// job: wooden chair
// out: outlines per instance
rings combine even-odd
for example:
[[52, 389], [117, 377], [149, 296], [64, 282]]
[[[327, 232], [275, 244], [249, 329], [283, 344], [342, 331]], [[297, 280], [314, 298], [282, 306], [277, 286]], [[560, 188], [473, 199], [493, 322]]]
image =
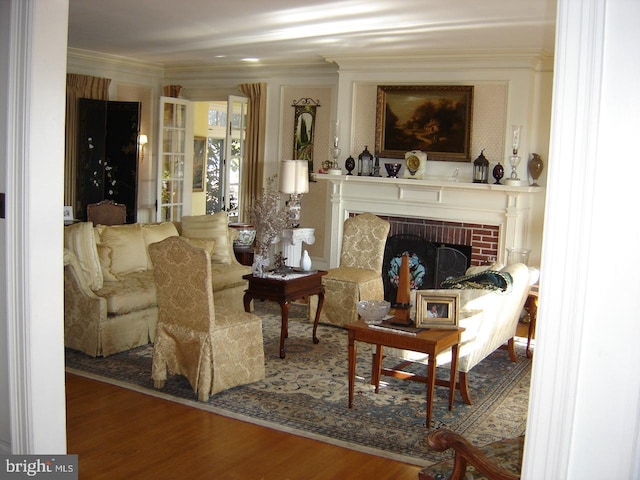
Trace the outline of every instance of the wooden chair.
[[[426, 443], [431, 449], [442, 452], [451, 448], [455, 451], [454, 460], [448, 460], [426, 467], [419, 472], [419, 480], [434, 480], [438, 478], [447, 478], [451, 480], [519, 480], [522, 461], [522, 454], [524, 442], [524, 437], [509, 439], [493, 443], [481, 449], [473, 445], [461, 435], [445, 429], [440, 429], [429, 433], [426, 438]], [[469, 464], [473, 467], [470, 471], [466, 471]]]
[[92, 221], [94, 226], [99, 224], [108, 226], [126, 224], [126, 205], [116, 203], [111, 200], [104, 200], [94, 204], [87, 204], [87, 221]]
[[149, 251], [153, 266], [157, 292], [158, 315], [157, 332], [153, 350], [152, 375], [155, 389], [163, 387], [168, 374], [180, 374], [187, 378], [200, 401], [207, 401], [210, 395], [235, 386], [256, 382], [265, 377], [263, 340], [261, 319], [253, 314], [235, 310], [223, 305], [214, 307], [211, 259], [207, 251], [192, 244], [182, 237], [172, 236], [162, 241], [150, 244]]

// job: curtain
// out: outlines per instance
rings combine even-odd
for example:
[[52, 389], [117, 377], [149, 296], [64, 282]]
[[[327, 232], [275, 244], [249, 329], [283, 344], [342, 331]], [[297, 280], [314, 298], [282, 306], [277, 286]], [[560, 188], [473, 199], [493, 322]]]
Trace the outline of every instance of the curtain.
[[180, 85], [167, 85], [163, 87], [163, 96], [167, 97], [178, 98], [179, 98], [183, 87]]
[[245, 153], [245, 161], [241, 183], [240, 203], [243, 207], [243, 212], [239, 212], [242, 219], [255, 199], [259, 198], [262, 192], [263, 183], [265, 148], [266, 98], [266, 83], [258, 83], [256, 84], [240, 84], [239, 89], [248, 99], [248, 111]]
[[77, 215], [76, 210], [76, 199], [77, 187], [76, 182], [78, 134], [78, 99], [85, 98], [100, 100], [108, 100], [109, 97], [108, 92], [111, 79], [75, 74], [67, 74], [66, 97], [65, 151], [65, 172], [64, 205], [72, 205], [75, 217]]

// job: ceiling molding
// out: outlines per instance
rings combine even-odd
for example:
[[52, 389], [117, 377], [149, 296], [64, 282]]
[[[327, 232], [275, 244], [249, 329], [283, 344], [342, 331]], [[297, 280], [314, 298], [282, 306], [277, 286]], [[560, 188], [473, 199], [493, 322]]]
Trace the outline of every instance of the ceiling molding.
[[145, 77], [152, 81], [156, 80], [164, 75], [164, 67], [156, 63], [147, 62], [135, 59], [91, 51], [69, 48], [67, 50], [67, 72], [77, 73], [90, 72], [93, 74], [99, 73], [107, 77], [114, 72], [119, 75], [128, 74], [138, 78]]
[[537, 71], [553, 71], [553, 54], [547, 51], [535, 50], [520, 50], [476, 51], [470, 50], [468, 51], [446, 51], [412, 55], [337, 55], [327, 56], [326, 60], [336, 63], [341, 71], [370, 71], [385, 68], [419, 70], [436, 70], [507, 69], [531, 69]]

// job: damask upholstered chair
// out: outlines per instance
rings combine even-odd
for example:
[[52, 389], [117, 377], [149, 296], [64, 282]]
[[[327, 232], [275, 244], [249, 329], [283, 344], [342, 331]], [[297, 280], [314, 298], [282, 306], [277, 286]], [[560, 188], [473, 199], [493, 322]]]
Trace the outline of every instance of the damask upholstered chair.
[[126, 224], [126, 205], [116, 203], [111, 200], [104, 200], [97, 203], [87, 205], [87, 221], [92, 222], [95, 226], [99, 224], [108, 226]]
[[[385, 246], [390, 227], [388, 222], [370, 213], [364, 213], [347, 219], [344, 224], [340, 261], [339, 267], [331, 269], [322, 279], [325, 290], [325, 300], [321, 313], [320, 322], [333, 324], [341, 326], [356, 321], [358, 317], [356, 303], [361, 300], [384, 300], [384, 290], [382, 276], [382, 268]], [[315, 318], [316, 302], [310, 302], [311, 309], [310, 318]]]
[[210, 254], [181, 237], [173, 236], [149, 246], [149, 253], [153, 264], [157, 292], [158, 314], [157, 333], [153, 351], [152, 376], [155, 388], [163, 388], [167, 375], [178, 374], [186, 376], [201, 402], [207, 401], [210, 395], [235, 386], [257, 382], [265, 377], [263, 341], [261, 319], [253, 314], [229, 309], [225, 306], [214, 307]]

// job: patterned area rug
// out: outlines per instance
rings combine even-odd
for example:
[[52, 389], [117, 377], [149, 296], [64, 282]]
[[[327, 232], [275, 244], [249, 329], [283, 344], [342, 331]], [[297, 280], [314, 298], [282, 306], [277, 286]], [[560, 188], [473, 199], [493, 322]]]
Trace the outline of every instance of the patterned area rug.
[[[262, 317], [266, 360], [266, 377], [264, 381], [227, 390], [211, 397], [207, 403], [198, 402], [188, 382], [183, 377], [175, 376], [168, 379], [162, 391], [154, 390], [151, 375], [152, 346], [145, 346], [104, 358], [93, 358], [79, 352], [66, 349], [66, 367], [69, 372], [93, 378], [230, 417], [357, 450], [422, 466], [446, 459], [450, 455], [431, 451], [423, 442], [426, 433], [425, 414], [426, 393], [424, 384], [384, 377], [378, 394], [374, 393], [370, 380], [372, 346], [359, 342], [354, 409], [348, 409], [347, 348], [347, 331], [341, 328], [325, 325], [318, 326], [319, 344], [313, 345], [311, 338], [312, 325], [306, 320], [306, 306], [295, 304], [290, 307], [289, 336], [286, 342], [286, 359], [279, 359], [280, 310], [274, 302], [256, 302], [256, 313]], [[509, 362], [506, 351], [498, 350], [474, 368], [469, 375], [470, 389], [474, 405], [465, 405], [457, 392], [453, 411], [448, 410], [448, 389], [435, 386], [432, 428], [448, 428], [463, 435], [475, 445], [480, 446], [505, 438], [518, 436], [525, 433], [531, 364], [524, 354], [524, 348], [518, 346], [518, 363]], [[438, 368], [438, 376], [448, 379], [449, 370]], [[386, 358], [384, 366], [395, 365], [393, 359]], [[415, 365], [416, 371], [424, 374], [425, 366]]]

